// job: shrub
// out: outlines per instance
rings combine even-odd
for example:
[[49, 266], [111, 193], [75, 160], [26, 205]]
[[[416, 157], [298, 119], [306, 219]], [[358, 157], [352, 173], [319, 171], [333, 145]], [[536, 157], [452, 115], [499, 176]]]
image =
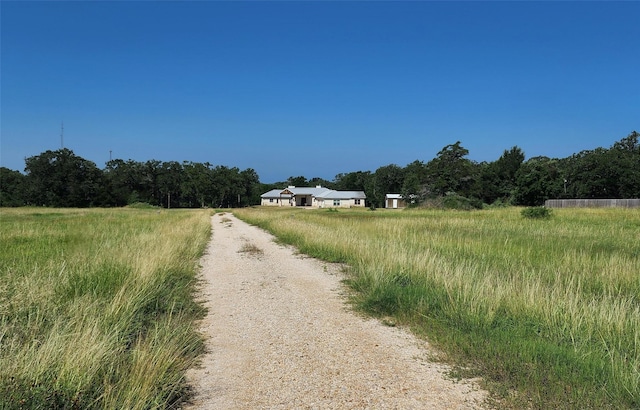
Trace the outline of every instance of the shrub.
[[477, 199], [464, 197], [454, 193], [447, 193], [443, 199], [443, 208], [448, 209], [464, 210], [481, 209], [482, 207], [482, 202]]
[[522, 210], [521, 214], [524, 218], [533, 219], [547, 219], [551, 217], [552, 213], [551, 209], [547, 208], [543, 206], [536, 207], [528, 207]]
[[156, 206], [155, 206], [145, 202], [133, 202], [135, 203], [131, 203], [127, 206], [130, 208], [139, 209], [155, 209], [160, 207]]

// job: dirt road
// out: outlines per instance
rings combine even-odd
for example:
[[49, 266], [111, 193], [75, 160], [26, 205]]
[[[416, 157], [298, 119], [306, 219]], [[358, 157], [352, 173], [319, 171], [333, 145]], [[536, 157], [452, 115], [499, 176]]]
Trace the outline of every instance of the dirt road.
[[208, 353], [203, 357], [202, 366], [188, 373], [188, 379], [197, 393], [189, 409], [478, 409], [486, 394], [470, 382], [454, 382], [444, 376], [447, 367], [429, 361], [430, 347], [401, 329], [384, 325], [375, 320], [363, 318], [350, 311], [345, 299], [339, 267], [296, 254], [292, 248], [276, 244], [270, 234], [249, 225], [228, 214], [212, 216], [213, 236], [202, 262], [203, 294], [209, 312], [200, 329], [208, 340]]

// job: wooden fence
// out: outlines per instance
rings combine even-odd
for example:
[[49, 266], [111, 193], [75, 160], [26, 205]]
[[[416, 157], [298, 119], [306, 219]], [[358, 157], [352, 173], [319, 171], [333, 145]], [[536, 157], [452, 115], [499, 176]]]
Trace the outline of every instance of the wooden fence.
[[545, 207], [552, 208], [562, 208], [579, 207], [586, 208], [609, 207], [640, 208], [640, 199], [552, 199], [545, 201]]

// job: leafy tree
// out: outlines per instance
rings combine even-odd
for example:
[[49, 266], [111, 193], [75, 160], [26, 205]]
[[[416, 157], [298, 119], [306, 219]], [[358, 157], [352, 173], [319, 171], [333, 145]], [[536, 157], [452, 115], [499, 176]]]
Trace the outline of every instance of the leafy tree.
[[16, 207], [25, 205], [25, 177], [22, 173], [4, 167], [0, 167], [0, 207]]
[[369, 182], [372, 178], [372, 175], [370, 171], [355, 171], [357, 172], [343, 173], [339, 174], [335, 177], [333, 185], [334, 189], [338, 190], [351, 191], [366, 191], [366, 188]]
[[183, 177], [180, 189], [183, 202], [183, 206], [192, 207], [198, 206], [202, 208], [212, 203], [213, 199], [212, 190], [212, 175], [211, 164], [207, 163], [203, 163], [183, 162]]
[[319, 186], [326, 187], [324, 188], [334, 189], [334, 183], [332, 182], [319, 177], [315, 177], [313, 178], [308, 180], [308, 185], [312, 187]]
[[619, 177], [619, 194], [621, 198], [640, 198], [640, 134], [634, 130], [627, 136], [614, 144], [611, 150], [617, 159], [617, 165], [621, 171]]
[[414, 173], [406, 175], [400, 193], [403, 198], [408, 206], [414, 206], [418, 205], [421, 201], [423, 197], [419, 177]]
[[243, 188], [238, 168], [229, 168], [225, 166], [216, 166], [213, 170], [212, 177], [213, 206], [221, 208], [238, 206], [241, 198]]
[[54, 151], [46, 151], [39, 155], [27, 158], [25, 168], [28, 188], [26, 193], [28, 202], [32, 204], [59, 207], [84, 207], [96, 205], [101, 205], [104, 199], [103, 182], [103, 174], [94, 163], [75, 155], [71, 150], [65, 148]]
[[309, 186], [306, 177], [302, 176], [299, 176], [295, 177], [291, 176], [288, 179], [288, 185], [299, 187]]
[[506, 203], [511, 202], [516, 184], [516, 175], [521, 166], [524, 161], [525, 155], [519, 147], [515, 146], [509, 150], [505, 150], [500, 158], [494, 162], [480, 165], [480, 181], [481, 189], [479, 189], [479, 197], [486, 203], [490, 204], [499, 199]]
[[144, 164], [130, 160], [126, 161], [118, 159], [108, 161], [103, 172], [105, 177], [108, 194], [107, 204], [115, 206], [123, 206], [137, 202], [148, 202], [151, 200], [144, 195], [145, 188], [143, 186], [144, 176], [144, 172], [143, 168]]
[[620, 173], [625, 172], [618, 167], [618, 156], [616, 152], [602, 148], [598, 148], [594, 150], [583, 151], [570, 157], [566, 162], [567, 169], [565, 173], [570, 196], [578, 198], [616, 198], [620, 197], [619, 186]]
[[429, 162], [427, 166], [431, 190], [435, 195], [444, 195], [451, 192], [464, 196], [469, 195], [474, 180], [475, 168], [473, 163], [465, 157], [469, 154], [468, 150], [461, 146], [460, 140], [455, 143], [445, 146], [438, 154], [436, 158]]
[[405, 178], [400, 193], [407, 202], [408, 204], [419, 205], [424, 199], [428, 197], [430, 193], [429, 178], [429, 171], [426, 164], [420, 160], [416, 160], [404, 167], [404, 172]]
[[543, 205], [545, 200], [558, 197], [561, 193], [563, 189], [558, 166], [558, 160], [548, 158], [548, 157], [541, 156], [531, 158], [522, 164], [516, 174], [516, 186], [514, 194], [514, 199], [517, 205], [537, 206]]
[[258, 188], [260, 185], [259, 181], [259, 177], [256, 171], [252, 168], [248, 168], [240, 172], [240, 177], [242, 189], [241, 198], [241, 202], [240, 200], [238, 206], [247, 206], [260, 203], [260, 195], [264, 192], [260, 192]]
[[390, 164], [378, 168], [374, 173], [373, 177], [365, 188], [365, 192], [370, 203], [377, 207], [381, 207], [384, 203], [385, 195], [389, 193], [400, 193], [404, 182], [404, 169], [394, 164]]
[[626, 137], [615, 143], [610, 149], [600, 148], [582, 151], [561, 161], [564, 189], [563, 196], [577, 198], [634, 198], [640, 196], [640, 145], [638, 141], [639, 134], [634, 131]]
[[142, 164], [141, 165], [142, 178], [141, 183], [141, 191], [140, 196], [144, 201], [156, 206], [161, 206], [164, 198], [164, 194], [161, 190], [159, 179], [160, 175], [163, 173], [162, 168], [162, 162], [157, 160], [149, 160]]
[[159, 168], [160, 171], [157, 180], [158, 188], [163, 198], [161, 201], [162, 205], [168, 208], [180, 206], [180, 189], [183, 176], [183, 169], [180, 163], [173, 161], [168, 162], [163, 162]]
[[632, 131], [628, 136], [623, 138], [619, 141], [613, 144], [613, 148], [619, 150], [632, 153], [636, 153], [636, 154], [640, 153], [640, 143], [639, 139], [640, 137], [640, 133], [636, 132], [637, 131]]

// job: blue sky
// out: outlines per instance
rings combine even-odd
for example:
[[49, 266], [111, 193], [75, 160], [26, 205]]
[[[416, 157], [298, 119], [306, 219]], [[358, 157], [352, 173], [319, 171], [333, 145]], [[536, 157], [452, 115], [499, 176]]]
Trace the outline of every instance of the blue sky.
[[24, 158], [61, 147], [60, 128], [64, 121], [64, 146], [103, 169], [110, 156], [115, 159], [209, 162], [216, 165], [255, 169], [263, 182], [285, 181], [289, 176], [322, 177], [331, 181], [338, 172], [375, 171], [379, 166], [432, 160], [443, 146], [460, 141], [474, 161], [493, 161], [512, 146], [520, 146], [528, 158], [540, 155], [562, 158], [586, 149], [608, 147], [640, 126], [640, 35], [637, 31], [640, 2], [295, 2], [215, 2], [211, 1], [173, 2], [23, 2], [1, 1], [1, 112], [0, 166], [23, 171]]

